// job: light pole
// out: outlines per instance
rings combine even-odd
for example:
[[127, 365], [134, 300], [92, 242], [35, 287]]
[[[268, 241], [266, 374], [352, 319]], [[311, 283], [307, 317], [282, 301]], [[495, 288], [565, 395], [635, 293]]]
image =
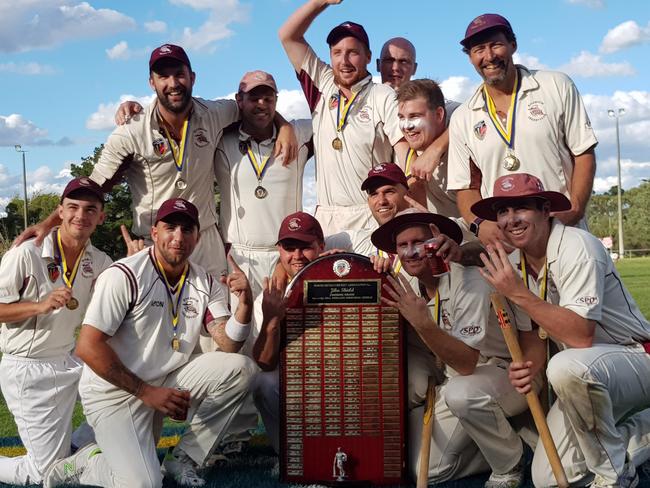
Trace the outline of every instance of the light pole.
[[22, 153], [23, 177], [24, 202], [24, 228], [26, 229], [28, 225], [28, 207], [27, 196], [26, 173], [26, 168], [25, 153], [28, 151], [22, 150], [22, 145], [16, 144], [15, 149], [17, 152]]
[[624, 258], [624, 246], [623, 223], [622, 205], [621, 170], [620, 144], [619, 127], [619, 118], [625, 114], [625, 108], [618, 108], [617, 110], [609, 109], [607, 114], [611, 117], [615, 118], [616, 124], [617, 163], [618, 183], [617, 195], [618, 205], [618, 236], [619, 258]]

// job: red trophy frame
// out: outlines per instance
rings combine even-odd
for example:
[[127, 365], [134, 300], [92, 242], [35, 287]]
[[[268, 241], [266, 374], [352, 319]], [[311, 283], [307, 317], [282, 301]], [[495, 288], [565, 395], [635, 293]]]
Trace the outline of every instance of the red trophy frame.
[[287, 291], [287, 313], [282, 334], [280, 362], [281, 430], [280, 476], [283, 482], [325, 484], [336, 486], [400, 484], [406, 481], [405, 407], [406, 387], [404, 326], [398, 311], [381, 303], [383, 285], [387, 283], [387, 275], [375, 272], [369, 259], [358, 254], [342, 253], [319, 258], [308, 265], [291, 282]]

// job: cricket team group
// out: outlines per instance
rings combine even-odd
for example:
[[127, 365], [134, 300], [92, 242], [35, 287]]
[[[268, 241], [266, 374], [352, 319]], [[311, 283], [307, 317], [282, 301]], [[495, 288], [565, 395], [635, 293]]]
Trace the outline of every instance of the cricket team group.
[[[489, 472], [486, 488], [521, 486], [527, 469], [524, 444], [532, 446], [532, 481], [536, 487], [558, 486], [545, 451], [529, 419], [525, 393], [546, 394], [545, 378], [555, 394], [546, 419], [570, 486], [633, 487], [639, 484], [637, 468], [650, 458], [650, 325], [625, 287], [605, 247], [587, 230], [585, 214], [594, 181], [596, 139], [579, 92], [566, 74], [515, 65], [516, 36], [507, 18], [487, 13], [471, 20], [459, 44], [484, 82], [461, 104], [446, 100], [437, 82], [416, 78], [416, 48], [405, 38], [388, 39], [375, 62], [382, 82], [372, 82], [370, 41], [362, 25], [348, 21], [334, 27], [326, 38], [330, 59], [322, 61], [303, 37], [320, 13], [342, 0], [308, 0], [285, 21], [278, 34], [307, 100], [312, 120], [287, 121], [275, 109], [279, 90], [272, 75], [259, 70], [244, 73], [234, 100], [206, 100], [191, 96], [196, 74], [183, 47], [165, 43], [150, 53], [149, 82], [157, 97], [148, 107], [125, 101], [116, 114], [116, 124], [90, 176], [72, 179], [62, 193], [59, 207], [45, 220], [27, 229], [0, 262], [0, 386], [27, 453], [19, 457], [0, 457], [0, 482], [16, 485], [92, 485], [106, 487], [161, 487], [166, 475], [182, 486], [203, 486], [206, 472], [243, 446], [261, 417], [274, 450], [280, 451], [280, 389], [278, 368], [287, 283], [311, 261], [328, 253], [353, 252], [369, 256], [376, 270], [391, 274], [382, 301], [400, 310], [407, 323], [408, 472], [416, 474], [428, 377], [437, 379], [427, 480], [431, 484]], [[92, 234], [105, 218], [105, 194], [125, 180], [132, 198], [132, 233], [122, 228], [129, 255], [114, 262], [91, 242]], [[501, 294], [523, 353], [523, 362], [511, 359], [489, 297]], [[160, 465], [156, 450], [164, 416], [187, 421], [187, 428]], [[317, 202], [314, 216], [302, 211], [303, 169], [314, 156]], [[80, 397], [87, 423], [72, 433], [72, 412]], [[431, 268], [437, 258], [446, 261], [445, 273]], [[215, 203], [215, 181], [221, 196], [219, 212]]]

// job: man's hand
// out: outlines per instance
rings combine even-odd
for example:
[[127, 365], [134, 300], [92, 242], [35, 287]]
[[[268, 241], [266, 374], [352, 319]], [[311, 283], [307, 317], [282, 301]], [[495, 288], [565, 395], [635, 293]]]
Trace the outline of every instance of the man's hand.
[[551, 217], [555, 217], [559, 219], [563, 224], [569, 226], [573, 226], [577, 224], [584, 216], [584, 209], [577, 209], [574, 204], [571, 209], [566, 211], [560, 212], [555, 212], [551, 213]]
[[71, 289], [66, 286], [62, 286], [55, 289], [50, 292], [41, 303], [41, 309], [40, 314], [46, 314], [61, 308], [67, 304], [72, 297], [72, 293]]
[[141, 390], [137, 396], [144, 404], [168, 416], [180, 418], [186, 413], [190, 406], [190, 391], [181, 391], [174, 388], [158, 387], [143, 383]]
[[419, 156], [417, 158], [411, 165], [411, 174], [416, 177], [422, 180], [431, 181], [434, 172], [440, 163], [441, 159], [444, 155], [444, 153], [440, 154], [433, 145], [432, 145]]
[[247, 277], [239, 267], [230, 254], [227, 254], [227, 260], [232, 271], [226, 276], [222, 277], [222, 281], [238, 299], [240, 303], [251, 305], [252, 303], [252, 292]]
[[126, 226], [122, 224], [120, 228], [122, 236], [127, 248], [127, 257], [135, 254], [145, 248], [145, 244], [143, 239], [132, 239]]
[[368, 257], [373, 265], [373, 269], [378, 273], [390, 272], [392, 268], [392, 264], [393, 258], [388, 256], [372, 255]]
[[532, 390], [532, 385], [535, 374], [533, 368], [533, 361], [526, 361], [524, 362], [512, 362], [509, 367], [509, 378], [511, 383], [518, 393], [522, 394], [526, 394]]
[[262, 299], [262, 309], [264, 321], [276, 320], [278, 321], [284, 318], [286, 310], [285, 287], [280, 281], [272, 277], [273, 278], [264, 277], [264, 287]]
[[47, 235], [53, 228], [46, 220], [41, 222], [28, 227], [20, 234], [16, 237], [12, 245], [13, 247], [18, 246], [27, 240], [35, 237], [34, 245], [40, 246]]
[[487, 254], [481, 253], [480, 257], [486, 267], [478, 269], [481, 275], [501, 294], [509, 298], [529, 292], [522, 278], [518, 275], [509, 261], [507, 253], [501, 243], [497, 242], [496, 246], [490, 245], [486, 246]]
[[433, 235], [437, 235], [433, 240], [435, 245], [436, 255], [444, 260], [448, 264], [451, 262], [460, 262], [463, 254], [461, 248], [456, 242], [456, 241], [444, 234], [441, 234], [435, 225], [429, 224], [430, 229]]
[[396, 279], [389, 275], [387, 278], [390, 286], [384, 284], [384, 288], [392, 298], [392, 300], [381, 296], [382, 302], [391, 307], [397, 308], [402, 315], [413, 327], [416, 331], [425, 329], [431, 326], [432, 322], [429, 312], [426, 299], [416, 295], [413, 289], [408, 282], [401, 274]]
[[139, 114], [143, 111], [143, 107], [138, 102], [134, 101], [126, 101], [119, 106], [114, 118], [116, 125], [123, 125], [129, 122], [132, 117]]
[[293, 127], [289, 122], [280, 126], [274, 148], [274, 159], [283, 156], [283, 166], [287, 166], [297, 158], [298, 150], [298, 141]]

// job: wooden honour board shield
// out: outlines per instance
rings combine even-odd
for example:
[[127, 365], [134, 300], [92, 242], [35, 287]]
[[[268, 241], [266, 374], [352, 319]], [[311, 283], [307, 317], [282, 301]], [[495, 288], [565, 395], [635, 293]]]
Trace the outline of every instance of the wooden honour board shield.
[[[287, 291], [287, 312], [282, 334], [280, 362], [281, 430], [280, 476], [284, 482], [321, 483], [345, 486], [360, 482], [376, 484], [397, 484], [406, 481], [405, 412], [405, 359], [402, 320], [397, 310], [381, 304], [382, 284], [387, 283], [386, 274], [376, 274], [368, 257], [346, 253], [327, 256], [313, 261], [294, 278]], [[339, 447], [346, 456], [344, 481], [336, 481], [335, 456]]]

